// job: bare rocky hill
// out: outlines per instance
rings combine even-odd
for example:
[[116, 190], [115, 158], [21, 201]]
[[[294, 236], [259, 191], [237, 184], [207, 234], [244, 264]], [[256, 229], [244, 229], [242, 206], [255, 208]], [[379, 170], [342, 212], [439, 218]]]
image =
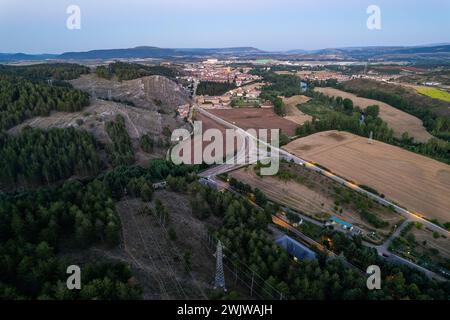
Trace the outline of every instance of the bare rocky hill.
[[174, 113], [178, 106], [185, 104], [190, 103], [189, 95], [183, 88], [173, 81], [163, 76], [150, 76], [132, 80], [119, 82], [115, 80], [109, 80], [97, 77], [94, 73], [88, 75], [84, 75], [77, 79], [70, 81], [74, 87], [90, 93], [93, 96], [99, 98], [110, 98], [125, 102], [131, 102], [137, 107], [160, 112], [166, 114], [170, 114]]
[[[44, 129], [73, 127], [86, 130], [94, 135], [98, 141], [106, 144], [111, 142], [105, 128], [105, 123], [114, 120], [118, 114], [125, 119], [125, 125], [134, 147], [137, 163], [142, 164], [152, 157], [165, 157], [166, 145], [162, 146], [151, 155], [144, 153], [139, 147], [139, 138], [146, 134], [150, 135], [154, 141], [165, 141], [169, 138], [165, 134], [165, 127], [172, 131], [178, 128], [185, 127], [186, 123], [176, 113], [178, 106], [190, 103], [190, 98], [183, 88], [173, 81], [161, 76], [150, 76], [134, 80], [119, 82], [120, 81], [102, 79], [92, 74], [70, 81], [73, 86], [91, 94], [91, 105], [79, 112], [68, 113], [64, 112], [52, 112], [49, 116], [32, 118], [9, 130], [9, 134], [16, 134], [25, 126], [29, 126]], [[110, 97], [115, 101], [104, 100]]]

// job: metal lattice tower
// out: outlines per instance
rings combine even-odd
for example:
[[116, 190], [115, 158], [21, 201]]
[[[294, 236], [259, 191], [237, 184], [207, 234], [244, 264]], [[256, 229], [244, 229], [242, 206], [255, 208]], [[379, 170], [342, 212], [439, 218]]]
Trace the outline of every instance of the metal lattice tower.
[[215, 252], [216, 262], [216, 272], [214, 285], [214, 289], [221, 288], [226, 292], [225, 280], [223, 266], [223, 249], [221, 241], [219, 240], [217, 245], [216, 254]]

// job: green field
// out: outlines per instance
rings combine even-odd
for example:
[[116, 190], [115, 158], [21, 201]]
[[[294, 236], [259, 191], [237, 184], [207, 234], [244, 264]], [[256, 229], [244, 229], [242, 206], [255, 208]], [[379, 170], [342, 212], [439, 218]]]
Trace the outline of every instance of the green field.
[[416, 89], [420, 94], [436, 99], [442, 100], [448, 102], [450, 102], [450, 93], [448, 92], [433, 88], [421, 87]]

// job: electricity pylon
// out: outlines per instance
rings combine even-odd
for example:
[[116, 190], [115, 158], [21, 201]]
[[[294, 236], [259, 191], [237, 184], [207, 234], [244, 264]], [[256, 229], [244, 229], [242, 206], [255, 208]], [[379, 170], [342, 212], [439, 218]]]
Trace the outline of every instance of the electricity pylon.
[[223, 249], [221, 241], [219, 240], [217, 245], [216, 254], [215, 252], [216, 262], [216, 272], [215, 276], [214, 289], [221, 288], [226, 292], [225, 280], [223, 266]]

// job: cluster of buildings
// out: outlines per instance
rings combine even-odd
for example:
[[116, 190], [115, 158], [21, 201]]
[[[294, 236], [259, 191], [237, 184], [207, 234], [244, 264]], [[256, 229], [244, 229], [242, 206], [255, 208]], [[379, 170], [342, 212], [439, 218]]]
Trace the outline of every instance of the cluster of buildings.
[[263, 83], [255, 83], [246, 86], [242, 86], [232, 90], [228, 92], [229, 95], [239, 97], [246, 97], [252, 99], [257, 99], [261, 93], [260, 88], [265, 84]]
[[297, 72], [297, 74], [300, 78], [308, 80], [317, 81], [323, 81], [331, 79], [335, 79], [339, 82], [350, 80], [353, 77], [338, 72], [328, 71], [301, 71]]
[[249, 74], [250, 68], [234, 68], [221, 64], [215, 59], [210, 59], [199, 64], [193, 64], [185, 66], [184, 72], [188, 81], [198, 80], [199, 81], [208, 81], [225, 83], [226, 82], [234, 82], [237, 86], [241, 86], [246, 84], [260, 79], [261, 78], [255, 75]]
[[263, 108], [269, 108], [273, 107], [269, 101], [261, 101], [259, 98], [261, 92], [260, 89], [264, 84], [262, 83], [253, 83], [248, 85], [242, 86], [227, 92], [223, 95], [219, 96], [197, 96], [195, 103], [203, 108], [210, 109], [228, 109], [234, 107], [253, 107], [257, 106]]
[[358, 235], [362, 234], [362, 230], [356, 227], [352, 224], [346, 221], [335, 216], [332, 216], [326, 224], [326, 226], [335, 226], [340, 228], [344, 230], [345, 231], [347, 231], [354, 235]]

